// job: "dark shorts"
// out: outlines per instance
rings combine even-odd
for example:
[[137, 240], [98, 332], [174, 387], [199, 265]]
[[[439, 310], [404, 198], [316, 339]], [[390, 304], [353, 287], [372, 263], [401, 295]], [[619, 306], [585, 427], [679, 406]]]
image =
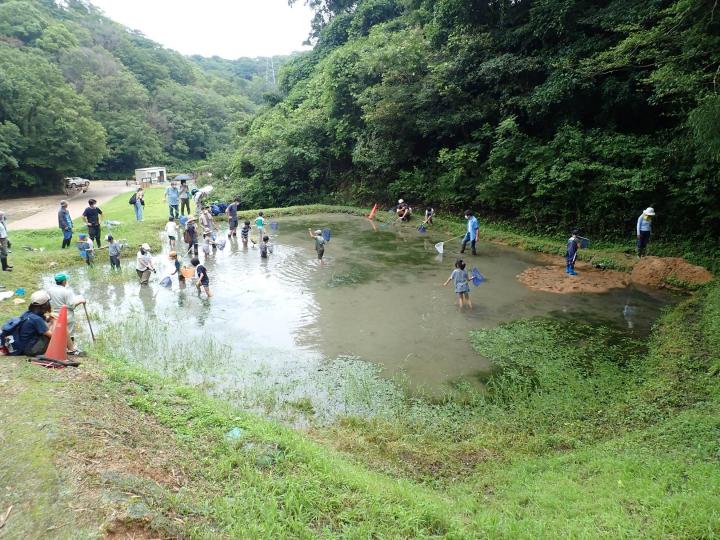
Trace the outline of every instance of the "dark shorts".
[[324, 255], [324, 248], [319, 248], [321, 249], [317, 249], [317, 256], [318, 260], [322, 260], [322, 259]]
[[49, 345], [50, 338], [44, 335], [42, 335], [38, 338], [37, 342], [28, 349], [26, 349], [25, 354], [27, 356], [36, 356], [44, 354], [46, 352]]
[[120, 268], [120, 260], [119, 256], [110, 256], [110, 263], [112, 267], [115, 267]]
[[234, 218], [230, 218], [229, 221], [229, 227], [232, 229], [236, 229], [238, 226], [238, 222], [237, 218], [233, 219]]
[[202, 279], [204, 280], [200, 280], [200, 285], [205, 286], [205, 287], [209, 286], [209, 279]]

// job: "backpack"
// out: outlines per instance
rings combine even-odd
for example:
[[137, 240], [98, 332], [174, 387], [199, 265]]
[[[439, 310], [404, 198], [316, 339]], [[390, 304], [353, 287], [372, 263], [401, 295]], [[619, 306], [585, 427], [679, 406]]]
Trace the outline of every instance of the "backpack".
[[192, 236], [188, 230], [186, 229], [183, 234], [183, 238], [184, 242], [188, 244], [192, 243]]
[[6, 322], [2, 327], [0, 334], [0, 346], [6, 347], [8, 355], [21, 355], [22, 351], [16, 348], [20, 340], [19, 337], [22, 324], [27, 320], [27, 316], [25, 315], [19, 317], [15, 317]]
[[129, 200], [129, 204], [131, 205], [135, 205], [137, 200], [136, 195], [137, 194], [133, 194]]

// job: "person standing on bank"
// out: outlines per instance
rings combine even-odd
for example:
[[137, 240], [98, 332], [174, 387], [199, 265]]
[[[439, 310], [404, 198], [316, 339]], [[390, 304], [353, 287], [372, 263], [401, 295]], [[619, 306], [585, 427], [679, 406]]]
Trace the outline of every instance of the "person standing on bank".
[[471, 242], [472, 255], [477, 255], [476, 248], [476, 243], [479, 237], [479, 226], [478, 221], [471, 210], [466, 210], [464, 215], [467, 220], [467, 230], [464, 238], [463, 239], [462, 247], [459, 253], [464, 253], [468, 242]]
[[130, 204], [134, 207], [136, 219], [138, 221], [143, 221], [143, 208], [145, 204], [144, 201], [144, 192], [143, 188], [138, 188], [135, 194], [132, 195], [129, 201]]
[[65, 200], [60, 200], [60, 208], [58, 212], [58, 225], [63, 233], [63, 240], [61, 249], [64, 249], [70, 246], [73, 234], [73, 224], [72, 219], [68, 210], [68, 202]]
[[182, 216], [191, 214], [190, 207], [190, 191], [186, 180], [181, 180], [180, 183], [179, 193], [180, 205], [180, 212]]
[[2, 266], [2, 271], [12, 271], [13, 266], [8, 263], [8, 252], [10, 244], [6, 221], [6, 217], [4, 212], [0, 211], [0, 262]]
[[96, 206], [97, 202], [94, 198], [88, 201], [89, 206], [85, 210], [83, 214], [83, 218], [88, 228], [88, 233], [91, 243], [94, 239], [99, 249], [101, 246], [101, 239], [100, 235], [101, 233], [100, 220], [99, 216], [103, 214], [102, 210]]
[[171, 181], [169, 187], [165, 191], [164, 197], [168, 205], [169, 209], [169, 217], [175, 219], [179, 218], [179, 201], [180, 193], [174, 181]]
[[648, 244], [649, 244], [652, 228], [652, 220], [656, 214], [652, 207], [647, 207], [639, 217], [636, 224], [637, 244], [637, 257], [640, 258], [644, 255]]

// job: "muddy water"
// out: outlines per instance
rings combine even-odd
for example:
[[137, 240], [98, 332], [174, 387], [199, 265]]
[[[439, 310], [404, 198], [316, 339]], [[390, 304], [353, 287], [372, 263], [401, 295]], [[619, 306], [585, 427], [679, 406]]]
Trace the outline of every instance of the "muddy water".
[[[159, 272], [149, 287], [141, 287], [134, 281], [108, 280], [104, 269], [91, 279], [86, 275], [73, 276], [72, 287], [89, 298], [101, 324], [110, 324], [118, 347], [136, 360], [163, 372], [180, 373], [185, 379], [241, 401], [270, 409], [284, 401], [320, 413], [323, 408], [355, 413], [378, 409], [397, 390], [373, 375], [378, 370], [385, 378], [400, 374], [413, 387], [438, 391], [446, 381], [487, 372], [490, 363], [472, 351], [467, 332], [528, 316], [549, 315], [569, 321], [613, 323], [635, 334], [646, 334], [661, 308], [676, 300], [668, 294], [631, 288], [603, 294], [558, 295], [527, 290], [514, 276], [538, 262], [532, 254], [491, 244], [479, 244], [477, 257], [465, 256], [470, 268], [476, 265], [488, 280], [470, 292], [474, 310], [459, 312], [452, 286], [441, 286], [451, 271], [459, 246], [458, 240], [446, 243], [444, 257], [437, 254], [433, 244], [446, 238], [417, 232], [414, 227], [376, 226], [364, 219], [342, 215], [318, 215], [279, 219], [273, 238], [274, 251], [268, 260], [260, 260], [259, 249], [232, 242], [206, 259], [214, 298], [199, 298], [193, 287], [179, 292], [176, 279], [171, 290], [160, 287], [157, 281], [171, 269], [165, 252], [156, 257]], [[317, 260], [307, 229], [330, 227], [332, 234], [322, 266]], [[132, 268], [135, 253], [126, 253], [125, 264]]]

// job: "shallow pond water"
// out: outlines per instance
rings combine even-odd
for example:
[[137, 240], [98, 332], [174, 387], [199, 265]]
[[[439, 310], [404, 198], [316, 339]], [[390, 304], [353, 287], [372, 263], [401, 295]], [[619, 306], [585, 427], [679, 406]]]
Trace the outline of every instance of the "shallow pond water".
[[[158, 281], [171, 270], [166, 246], [156, 259], [159, 270], [148, 288], [133, 280], [134, 250], [126, 250], [124, 263], [129, 280], [108, 277], [106, 268], [74, 272], [70, 283], [75, 291], [88, 297], [96, 321], [111, 335], [106, 338], [129, 358], [246, 404], [270, 410], [285, 403], [326, 418], [336, 413], [364, 414], [390, 408], [400, 389], [386, 378], [399, 375], [410, 387], [437, 392], [447, 381], [486, 373], [491, 366], [471, 349], [467, 332], [524, 317], [543, 315], [563, 318], [571, 324], [576, 321], [610, 323], [639, 335], [646, 334], [662, 308], [676, 300], [668, 293], [630, 288], [603, 294], [559, 295], [528, 290], [514, 276], [540, 262], [532, 253], [481, 242], [477, 257], [465, 255], [469, 270], [475, 265], [488, 280], [470, 291], [474, 310], [459, 312], [452, 286], [441, 287], [451, 272], [460, 242], [446, 242], [444, 257], [435, 252], [434, 243], [446, 239], [433, 233], [419, 234], [413, 226], [381, 226], [359, 217], [330, 214], [278, 219], [272, 242], [274, 251], [268, 260], [261, 260], [258, 249], [233, 242], [206, 258], [214, 298], [199, 298], [192, 286], [181, 292], [175, 279], [171, 290], [159, 286]], [[330, 227], [332, 234], [322, 266], [317, 260], [307, 229]]]

